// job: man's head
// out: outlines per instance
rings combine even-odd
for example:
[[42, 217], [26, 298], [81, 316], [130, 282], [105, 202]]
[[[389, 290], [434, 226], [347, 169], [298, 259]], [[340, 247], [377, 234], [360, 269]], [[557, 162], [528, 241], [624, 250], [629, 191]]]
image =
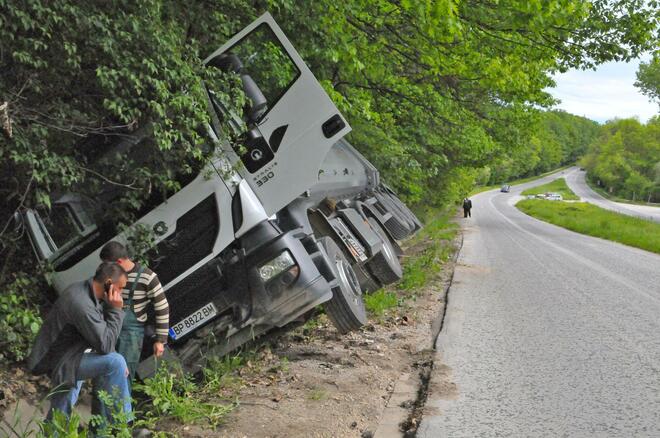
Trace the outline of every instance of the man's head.
[[111, 262], [103, 262], [98, 267], [93, 278], [94, 283], [96, 283], [95, 292], [97, 294], [97, 298], [102, 299], [105, 291], [106, 293], [112, 284], [117, 290], [121, 291], [126, 286], [127, 280], [127, 276], [126, 272], [119, 264]]
[[115, 241], [111, 241], [102, 248], [100, 253], [100, 257], [103, 262], [109, 262], [119, 264], [126, 272], [130, 271], [133, 267], [133, 263], [129, 257], [128, 252], [125, 246], [120, 243]]

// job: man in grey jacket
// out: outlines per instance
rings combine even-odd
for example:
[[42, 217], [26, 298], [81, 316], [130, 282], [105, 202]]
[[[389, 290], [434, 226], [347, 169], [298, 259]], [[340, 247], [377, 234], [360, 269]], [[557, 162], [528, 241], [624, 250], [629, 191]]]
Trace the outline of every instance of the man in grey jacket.
[[122, 324], [124, 316], [121, 292], [127, 281], [126, 272], [116, 263], [102, 263], [97, 269], [93, 278], [70, 285], [61, 295], [48, 315], [36, 339], [28, 360], [28, 368], [36, 375], [49, 374], [53, 390], [50, 395], [51, 403], [48, 418], [52, 418], [53, 410], [59, 410], [69, 417], [72, 410], [69, 394], [78, 380], [92, 379], [98, 388], [111, 395], [116, 403], [115, 407], [106, 407], [101, 403], [103, 415], [111, 422], [111, 412], [122, 411], [131, 420], [131, 404], [127, 378], [127, 366], [122, 356], [115, 352], [115, 346]]

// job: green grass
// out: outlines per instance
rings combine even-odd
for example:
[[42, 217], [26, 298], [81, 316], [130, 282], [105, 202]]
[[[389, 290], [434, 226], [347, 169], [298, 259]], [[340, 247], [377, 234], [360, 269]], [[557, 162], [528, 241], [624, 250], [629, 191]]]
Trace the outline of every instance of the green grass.
[[653, 222], [609, 211], [588, 203], [568, 203], [531, 199], [520, 201], [516, 206], [526, 214], [553, 224], [584, 234], [614, 241], [660, 254], [660, 224]]
[[448, 244], [457, 235], [458, 225], [451, 221], [448, 213], [440, 213], [436, 211], [429, 211], [427, 215], [426, 225], [413, 239], [410, 246], [427, 245], [424, 249], [407, 259], [403, 266], [403, 279], [397, 284], [397, 288], [403, 291], [413, 292], [427, 285], [435, 275], [441, 270], [443, 263], [449, 259], [453, 250], [452, 246]]
[[565, 200], [579, 200], [579, 197], [575, 195], [573, 191], [568, 187], [564, 178], [559, 178], [549, 183], [531, 188], [526, 190], [522, 192], [522, 195], [532, 195], [541, 194], [549, 192], [559, 193], [563, 198]]
[[374, 316], [381, 316], [389, 309], [397, 307], [398, 303], [398, 297], [396, 293], [383, 289], [379, 289], [378, 291], [364, 296], [364, 301], [366, 309]]
[[573, 164], [569, 164], [562, 167], [543, 173], [539, 175], [527, 177], [492, 185], [486, 186], [477, 186], [469, 193], [469, 197], [485, 191], [501, 188], [503, 184], [514, 185], [521, 184], [539, 179], [551, 174], [567, 169], [575, 165]]
[[395, 284], [363, 296], [365, 306], [371, 317], [378, 321], [390, 316], [400, 310], [409, 307], [408, 301], [415, 300], [419, 290], [428, 285], [441, 270], [443, 265], [452, 255], [454, 248], [451, 243], [458, 231], [458, 225], [451, 221], [450, 214], [453, 210], [439, 210], [431, 207], [424, 214], [424, 228], [406, 243], [406, 255], [402, 262], [403, 272], [403, 279]]

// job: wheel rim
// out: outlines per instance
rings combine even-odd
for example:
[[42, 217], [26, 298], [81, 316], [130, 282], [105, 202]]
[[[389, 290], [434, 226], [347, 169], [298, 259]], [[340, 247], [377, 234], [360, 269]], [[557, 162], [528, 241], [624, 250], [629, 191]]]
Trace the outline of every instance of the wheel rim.
[[383, 241], [383, 250], [386, 256], [389, 260], [393, 260], [397, 257], [393, 254], [392, 249], [390, 245], [389, 239], [381, 233], [378, 233]]
[[347, 286], [350, 291], [352, 300], [354, 301], [356, 305], [359, 305], [361, 294], [361, 290], [359, 287], [359, 283], [354, 272], [350, 268], [347, 263], [338, 256], [335, 260], [336, 269], [341, 280], [343, 284]]

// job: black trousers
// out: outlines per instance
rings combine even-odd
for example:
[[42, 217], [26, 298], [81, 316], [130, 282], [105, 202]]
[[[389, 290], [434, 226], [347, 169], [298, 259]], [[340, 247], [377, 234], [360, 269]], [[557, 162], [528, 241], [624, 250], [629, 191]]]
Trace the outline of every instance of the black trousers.
[[471, 209], [469, 208], [464, 208], [464, 217], [471, 217]]

